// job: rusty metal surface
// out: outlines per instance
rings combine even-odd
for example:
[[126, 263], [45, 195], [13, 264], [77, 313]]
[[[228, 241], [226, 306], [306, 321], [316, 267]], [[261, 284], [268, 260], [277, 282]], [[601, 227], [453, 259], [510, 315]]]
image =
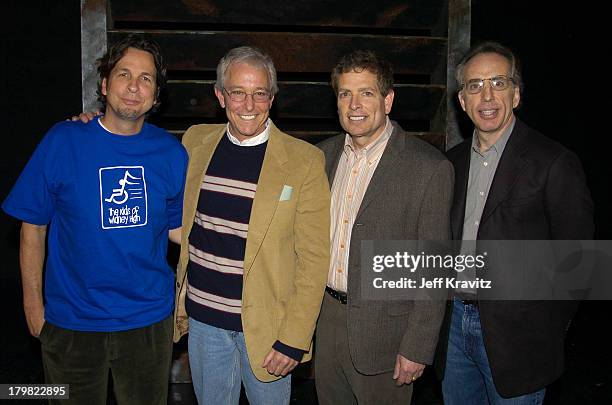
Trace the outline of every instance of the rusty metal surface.
[[458, 114], [463, 114], [456, 99], [457, 87], [455, 77], [455, 68], [465, 52], [469, 49], [470, 44], [471, 24], [471, 0], [449, 0], [448, 50], [447, 62], [447, 110], [446, 123], [447, 143], [446, 148], [449, 149], [458, 144], [463, 140], [459, 127], [458, 120]]
[[106, 16], [107, 4], [107, 0], [81, 0], [81, 60], [82, 82], [82, 99], [83, 111], [91, 111], [99, 109], [97, 101], [97, 90], [98, 76], [96, 68], [96, 60], [102, 56], [106, 51], [107, 43], [107, 20]]

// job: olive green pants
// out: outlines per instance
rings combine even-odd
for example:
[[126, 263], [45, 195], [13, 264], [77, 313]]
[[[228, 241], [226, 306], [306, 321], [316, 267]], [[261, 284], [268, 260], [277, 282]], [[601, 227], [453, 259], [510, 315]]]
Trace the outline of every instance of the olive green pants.
[[168, 384], [172, 353], [172, 315], [164, 320], [146, 327], [118, 332], [83, 332], [64, 329], [46, 322], [40, 335], [41, 347], [46, 384], [69, 384], [69, 400], [61, 400], [49, 401], [52, 404], [106, 405], [107, 399], [109, 375], [112, 376], [114, 394], [118, 405], [167, 405]]

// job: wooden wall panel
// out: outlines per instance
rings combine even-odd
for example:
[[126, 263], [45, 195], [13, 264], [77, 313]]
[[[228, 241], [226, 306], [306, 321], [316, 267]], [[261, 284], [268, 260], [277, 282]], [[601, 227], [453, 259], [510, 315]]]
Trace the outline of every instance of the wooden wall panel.
[[169, 69], [183, 71], [203, 71], [214, 72], [221, 57], [229, 50], [235, 47], [246, 45], [256, 46], [268, 53], [273, 59], [278, 72], [301, 73], [329, 73], [341, 56], [356, 49], [374, 49], [389, 60], [396, 74], [414, 74], [429, 75], [446, 57], [446, 38], [362, 35], [319, 33], [238, 32], [200, 31], [191, 32], [187, 31], [109, 31], [110, 42], [114, 42], [133, 32], [144, 32], [158, 42], [162, 48]]
[[[337, 118], [336, 100], [330, 85], [325, 83], [279, 82], [279, 91], [274, 101], [274, 114], [277, 119], [321, 119], [326, 118], [333, 119]], [[213, 81], [170, 81], [168, 84], [164, 112], [167, 117], [194, 117], [209, 118], [218, 116], [219, 105], [214, 93], [214, 86]], [[393, 119], [404, 120], [428, 120], [434, 114], [440, 103], [444, 94], [444, 86], [414, 85], [400, 85], [395, 88], [395, 101], [392, 113]]]
[[[212, 92], [216, 67], [220, 58], [231, 48], [244, 45], [257, 46], [271, 55], [277, 68], [280, 88], [270, 114], [279, 128], [312, 142], [320, 140], [339, 130], [335, 99], [329, 86], [330, 72], [341, 56], [356, 49], [373, 49], [391, 62], [395, 73], [396, 94], [391, 116], [406, 129], [444, 149], [453, 127], [454, 113], [451, 109], [453, 63], [469, 43], [470, 19], [470, 0], [382, 0], [357, 4], [352, 0], [296, 0], [289, 2], [273, 0], [144, 0], [81, 0], [83, 21], [106, 21], [106, 41], [111, 43], [131, 33], [145, 33], [160, 43], [169, 67], [168, 74], [169, 83], [161, 112], [149, 119], [179, 135], [190, 125], [197, 123], [225, 122], [226, 118]], [[83, 54], [89, 59], [104, 52], [106, 43], [84, 41]], [[94, 98], [84, 90], [96, 85], [89, 76], [84, 82], [83, 96], [85, 109], [92, 110]], [[82, 36], [94, 35], [85, 23]]]
[[447, 6], [445, 0], [381, 0], [374, 2], [362, 2], [358, 3], [353, 0], [318, 0], [296, 1], [260, 0], [256, 2], [249, 0], [206, 0], [163, 1], [132, 0], [128, 1], [111, 1], [111, 11], [116, 25], [134, 25], [138, 23], [217, 24], [254, 25], [278, 25], [285, 26], [351, 28], [361, 27], [372, 28], [417, 29], [430, 29], [438, 23], [442, 9]]

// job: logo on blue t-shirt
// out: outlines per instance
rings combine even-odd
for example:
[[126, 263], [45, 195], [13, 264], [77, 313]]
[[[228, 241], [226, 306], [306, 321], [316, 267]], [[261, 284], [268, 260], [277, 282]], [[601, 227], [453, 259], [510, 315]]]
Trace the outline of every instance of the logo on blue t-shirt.
[[147, 224], [147, 200], [146, 183], [144, 173], [144, 167], [140, 166], [117, 166], [113, 167], [99, 168], [101, 211], [101, 220], [103, 229], [143, 226]]

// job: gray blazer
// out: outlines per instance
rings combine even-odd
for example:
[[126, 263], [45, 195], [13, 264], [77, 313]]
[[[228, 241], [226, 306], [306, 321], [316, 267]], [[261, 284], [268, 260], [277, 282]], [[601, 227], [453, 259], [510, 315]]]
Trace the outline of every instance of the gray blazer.
[[[349, 351], [355, 368], [361, 373], [371, 375], [392, 371], [398, 353], [410, 360], [424, 364], [431, 364], [437, 342], [439, 329], [444, 315], [444, 302], [422, 301], [362, 301], [360, 291], [361, 240], [448, 240], [450, 236], [449, 216], [454, 178], [452, 165], [436, 148], [415, 137], [407, 134], [393, 121], [394, 130], [364, 196], [353, 227], [350, 245], [348, 273], [348, 323]], [[341, 134], [318, 144], [326, 156], [326, 171], [332, 184], [344, 144], [345, 135]]]

